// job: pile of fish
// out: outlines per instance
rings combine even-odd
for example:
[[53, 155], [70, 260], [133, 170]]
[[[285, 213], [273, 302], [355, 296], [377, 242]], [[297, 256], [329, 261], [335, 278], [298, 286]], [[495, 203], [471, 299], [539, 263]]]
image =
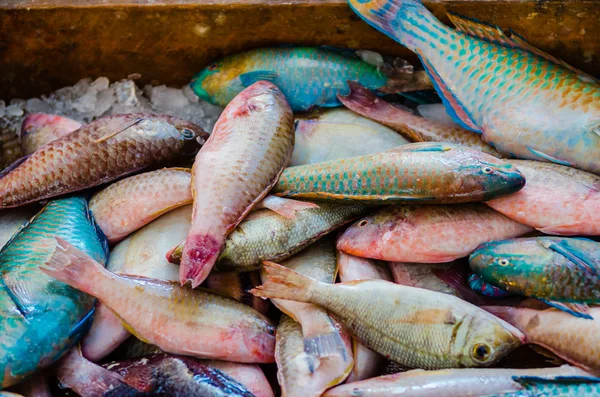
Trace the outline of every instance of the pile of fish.
[[[210, 134], [197, 125], [171, 115], [147, 113], [111, 114], [83, 124], [60, 115], [30, 114], [24, 119], [19, 143], [24, 156], [0, 173], [0, 390], [0, 395], [50, 396], [52, 392], [92, 396], [362, 396], [600, 396], [600, 260], [600, 243], [585, 237], [600, 235], [600, 83], [499, 28], [451, 15], [456, 30], [442, 24], [417, 0], [349, 0], [350, 6], [365, 21], [419, 55], [425, 70], [371, 52], [292, 46], [258, 49], [230, 56], [203, 69], [189, 85], [201, 99], [225, 108]], [[537, 358], [537, 365], [511, 367], [516, 351]], [[433, 87], [444, 103], [414, 105]], [[387, 101], [397, 92], [405, 97], [404, 105]], [[390, 361], [403, 371], [385, 375]]]

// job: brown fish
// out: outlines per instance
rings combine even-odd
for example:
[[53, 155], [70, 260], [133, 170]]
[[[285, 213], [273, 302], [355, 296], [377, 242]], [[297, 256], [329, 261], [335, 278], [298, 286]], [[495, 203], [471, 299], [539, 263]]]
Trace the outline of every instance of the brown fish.
[[182, 285], [191, 280], [192, 288], [200, 285], [208, 275], [223, 248], [227, 236], [248, 213], [268, 192], [277, 181], [283, 169], [288, 163], [292, 154], [294, 143], [293, 115], [288, 103], [279, 89], [270, 82], [259, 81], [244, 90], [231, 101], [219, 118], [209, 139], [196, 157], [192, 171], [192, 188], [194, 199], [194, 208], [192, 226], [186, 240], [180, 267], [180, 280]]
[[146, 114], [130, 114], [103, 117], [84, 126], [71, 134], [49, 143], [11, 168], [0, 180], [0, 207], [6, 208], [15, 207], [29, 203], [96, 186], [143, 169], [164, 165], [179, 159], [184, 155], [192, 155], [207, 136], [204, 131], [192, 123], [170, 116], [158, 116]]
[[28, 155], [34, 152], [44, 145], [67, 135], [80, 128], [83, 124], [69, 118], [52, 114], [34, 113], [29, 115], [23, 119], [20, 137], [21, 148], [24, 155]]

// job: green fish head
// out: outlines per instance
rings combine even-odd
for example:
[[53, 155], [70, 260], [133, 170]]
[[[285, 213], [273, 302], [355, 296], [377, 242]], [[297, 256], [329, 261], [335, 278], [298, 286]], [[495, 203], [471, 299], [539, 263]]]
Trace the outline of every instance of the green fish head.
[[482, 153], [481, 158], [474, 163], [468, 163], [458, 167], [458, 174], [471, 175], [475, 180], [480, 181], [481, 185], [480, 188], [484, 191], [483, 199], [484, 201], [514, 193], [522, 189], [525, 185], [526, 181], [524, 176], [517, 168], [510, 164], [494, 158], [493, 156]]
[[194, 76], [190, 84], [190, 86], [196, 95], [205, 101], [215, 104], [215, 81], [218, 79], [221, 68], [220, 62], [215, 62], [202, 70]]

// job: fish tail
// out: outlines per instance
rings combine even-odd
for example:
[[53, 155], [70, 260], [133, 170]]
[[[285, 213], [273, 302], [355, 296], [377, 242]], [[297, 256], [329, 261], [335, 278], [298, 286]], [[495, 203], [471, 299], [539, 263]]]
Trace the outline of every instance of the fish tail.
[[263, 261], [263, 268], [268, 277], [265, 277], [263, 285], [254, 288], [251, 292], [254, 295], [266, 298], [275, 298], [291, 300], [301, 302], [310, 302], [311, 300], [314, 288], [318, 286], [319, 282], [273, 262]]
[[83, 252], [79, 250], [65, 240], [59, 237], [55, 237], [56, 243], [54, 249], [40, 268], [43, 272], [56, 279], [71, 286], [72, 287], [93, 295], [92, 290], [93, 279], [102, 273], [106, 272], [103, 266]]
[[359, 114], [373, 119], [377, 121], [383, 121], [392, 120], [400, 122], [399, 117], [404, 113], [408, 116], [416, 117], [413, 112], [407, 107], [397, 104], [392, 104], [376, 96], [372, 91], [358, 83], [353, 81], [347, 81], [349, 91], [347, 95], [338, 94], [339, 100], [349, 109]]
[[169, 250], [166, 254], [166, 258], [168, 262], [174, 264], [179, 265], [182, 257], [185, 244], [185, 241], [182, 241], [181, 243]]
[[186, 240], [180, 265], [180, 279], [181, 285], [185, 285], [190, 280], [193, 288], [199, 286], [206, 278], [210, 272], [220, 253], [223, 244], [214, 236], [210, 234], [199, 234], [191, 232]]

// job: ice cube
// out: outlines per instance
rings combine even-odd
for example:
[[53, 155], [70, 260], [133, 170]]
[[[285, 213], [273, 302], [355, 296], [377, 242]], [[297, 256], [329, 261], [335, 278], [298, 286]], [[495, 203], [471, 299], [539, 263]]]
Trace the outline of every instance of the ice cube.
[[189, 85], [185, 85], [182, 89], [183, 93], [188, 100], [192, 103], [196, 103], [199, 101], [199, 97], [197, 96]]
[[17, 98], [10, 100], [10, 105], [24, 109], [26, 105], [26, 101], [22, 99]]
[[138, 104], [138, 99], [136, 93], [136, 87], [134, 82], [130, 80], [122, 80], [122, 81], [115, 83], [113, 87], [115, 91], [116, 98], [118, 103], [122, 105], [132, 107]]
[[1, 100], [0, 101], [0, 117], [3, 117], [5, 113], [5, 110], [6, 106], [5, 101]]
[[92, 87], [98, 91], [106, 90], [109, 86], [110, 82], [108, 78], [104, 77], [99, 77], [92, 83], [91, 84]]
[[21, 106], [14, 104], [13, 105], [11, 100], [11, 105], [7, 106], [5, 110], [5, 114], [10, 117], [19, 117], [23, 115], [24, 113], [23, 109]]
[[32, 113], [52, 113], [53, 111], [53, 107], [49, 105], [49, 104], [38, 98], [33, 98], [26, 101], [26, 108], [27, 112]]
[[97, 118], [101, 116], [107, 112], [111, 107], [115, 101], [115, 94], [113, 88], [107, 88], [102, 90], [97, 94], [95, 108], [93, 112], [93, 117]]
[[184, 108], [190, 103], [181, 90], [174, 88], [164, 86], [166, 85], [161, 85], [152, 89], [150, 98], [153, 108], [161, 110], [172, 111]]

